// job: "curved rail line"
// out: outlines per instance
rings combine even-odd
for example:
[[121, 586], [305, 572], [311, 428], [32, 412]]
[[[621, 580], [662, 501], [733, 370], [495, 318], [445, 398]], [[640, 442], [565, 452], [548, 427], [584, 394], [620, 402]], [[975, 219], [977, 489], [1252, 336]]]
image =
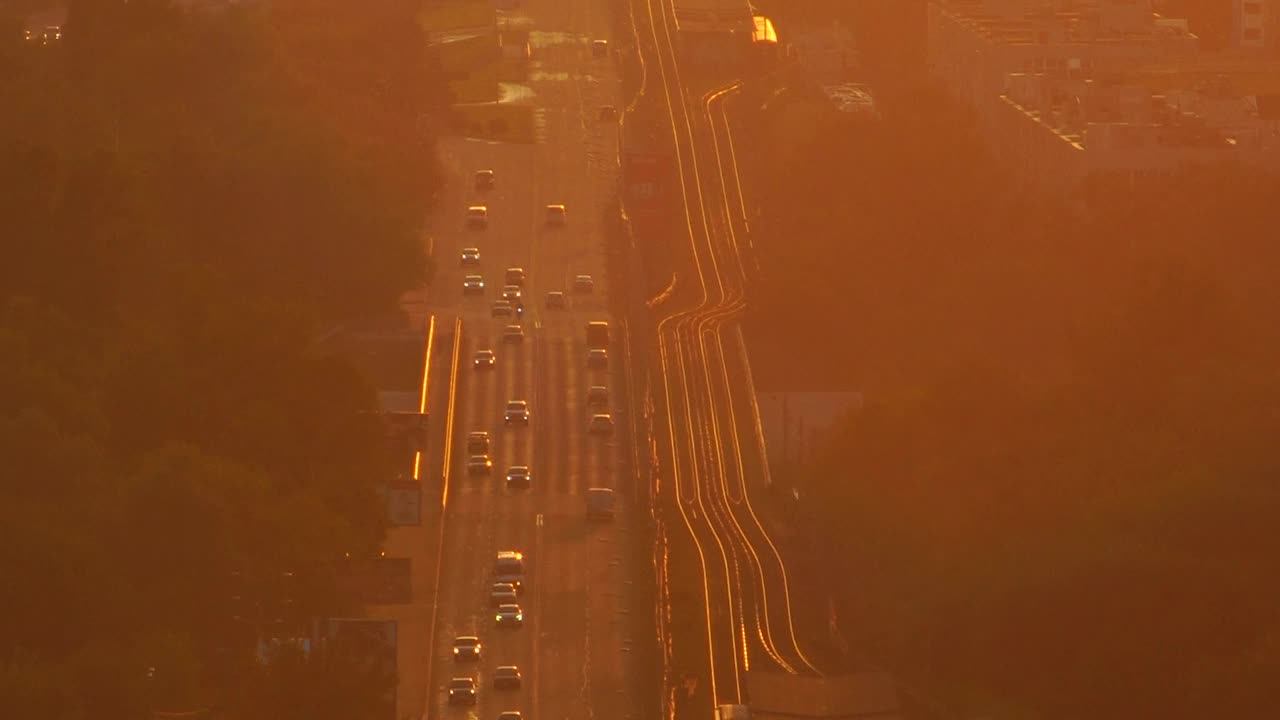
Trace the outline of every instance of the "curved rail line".
[[[796, 637], [787, 572], [783, 558], [751, 506], [746, 483], [749, 450], [743, 450], [752, 440], [767, 477], [767, 462], [753, 390], [733, 381], [728, 354], [744, 352], [738, 320], [745, 307], [746, 274], [735, 225], [749, 226], [725, 100], [742, 87], [740, 82], [704, 93], [695, 114], [680, 73], [673, 24], [673, 0], [645, 0], [652, 60], [647, 60], [636, 28], [637, 47], [645, 72], [645, 90], [653, 78], [659, 82], [671, 131], [683, 210], [684, 225], [697, 278], [697, 300], [687, 307], [670, 311], [657, 323], [660, 364], [670, 446], [671, 478], [679, 513], [696, 551], [701, 570], [712, 703], [742, 701], [742, 674], [751, 668], [753, 651], [759, 648], [766, 659], [785, 672], [822, 674], [805, 654]], [[749, 410], [754, 438], [742, 441], [737, 413]], [[739, 342], [726, 348], [724, 331], [737, 332]], [[638, 0], [631, 0], [632, 22], [635, 27]], [[736, 186], [737, 213], [730, 197], [731, 183]], [[703, 173], [705, 162], [715, 163], [715, 173]], [[734, 400], [746, 391], [751, 401]], [[749, 379], [749, 366], [743, 354], [742, 363]]]

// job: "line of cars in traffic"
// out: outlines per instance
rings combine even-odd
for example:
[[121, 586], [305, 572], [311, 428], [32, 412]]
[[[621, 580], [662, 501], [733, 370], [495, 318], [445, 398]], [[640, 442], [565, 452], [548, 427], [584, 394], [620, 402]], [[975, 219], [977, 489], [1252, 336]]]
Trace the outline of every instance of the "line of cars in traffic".
[[[525, 584], [525, 565], [523, 552], [513, 550], [497, 551], [493, 567], [493, 582], [490, 592], [490, 603], [495, 609], [495, 627], [499, 629], [515, 629], [523, 626], [524, 614], [518, 600]], [[448, 688], [448, 704], [453, 705], [475, 705], [478, 699], [479, 689], [475, 676], [458, 676], [451, 679]], [[461, 663], [482, 661], [483, 643], [477, 635], [461, 635], [455, 637], [452, 647], [452, 654], [455, 662]], [[492, 676], [492, 688], [497, 691], [518, 690], [523, 687], [523, 675], [518, 665], [504, 664], [496, 667]], [[520, 711], [511, 710], [500, 713], [499, 719], [520, 720]]]
[[[525, 556], [520, 550], [502, 550], [496, 554], [489, 596], [497, 629], [523, 627], [524, 615], [519, 599], [525, 583]], [[511, 267], [504, 272], [502, 297], [492, 305], [491, 314], [495, 318], [523, 317], [523, 300], [529, 277], [523, 268]], [[467, 475], [492, 475], [492, 439], [488, 431], [477, 430], [468, 433], [465, 441]], [[587, 406], [593, 410], [587, 429], [594, 434], [612, 434], [613, 427], [607, 384], [593, 384], [587, 388]], [[589, 369], [604, 371], [608, 369], [607, 346], [607, 323], [597, 321], [588, 324], [589, 352], [586, 361]], [[449, 705], [475, 705], [480, 690], [474, 676], [459, 676], [451, 679], [447, 689]], [[456, 662], [480, 662], [484, 646], [478, 635], [462, 635], [455, 638], [451, 652]], [[497, 690], [519, 690], [523, 685], [522, 673], [517, 665], [498, 665], [492, 676], [493, 688]], [[531, 420], [529, 402], [522, 399], [511, 399], [503, 409], [504, 427], [528, 426]], [[510, 465], [505, 474], [505, 486], [511, 490], [530, 489], [533, 482], [532, 469], [526, 464]], [[491, 347], [475, 350], [472, 360], [473, 370], [484, 371], [496, 368], [497, 355]], [[488, 207], [474, 204], [466, 212], [466, 226], [480, 230], [488, 227]], [[479, 274], [467, 274], [463, 281], [463, 295], [484, 295], [485, 279]], [[501, 336], [504, 344], [521, 344], [524, 339], [524, 326], [512, 323], [505, 326]], [[475, 246], [462, 249], [460, 263], [465, 268], [481, 266], [481, 250]], [[547, 225], [558, 227], [564, 225], [566, 215], [564, 205], [547, 205]], [[492, 170], [480, 170], [475, 175], [476, 190], [491, 190], [496, 183]], [[590, 275], [576, 275], [572, 284], [573, 292], [585, 294], [593, 292], [594, 282]], [[547, 292], [545, 303], [549, 310], [565, 309], [566, 301], [563, 291]], [[502, 711], [498, 720], [521, 720], [520, 711]], [[588, 514], [604, 506], [597, 502], [588, 506]], [[604, 328], [604, 342], [597, 342], [601, 324]], [[611, 514], [612, 500], [610, 496], [607, 508]]]

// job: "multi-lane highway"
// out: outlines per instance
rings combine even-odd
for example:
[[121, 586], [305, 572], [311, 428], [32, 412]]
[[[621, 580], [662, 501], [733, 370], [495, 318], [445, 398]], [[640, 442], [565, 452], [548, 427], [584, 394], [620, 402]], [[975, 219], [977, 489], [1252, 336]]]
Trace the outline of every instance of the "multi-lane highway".
[[[537, 106], [536, 143], [520, 144], [446, 139], [441, 150], [450, 181], [433, 222], [433, 254], [439, 265], [430, 304], [436, 318], [459, 318], [453, 387], [445, 408], [449, 450], [445, 471], [447, 491], [425, 717], [493, 717], [513, 709], [532, 719], [631, 717], [653, 704], [641, 698], [632, 618], [652, 609], [632, 606], [632, 583], [649, 569], [635, 566], [627, 547], [647, 510], [633, 503], [625, 354], [621, 323], [610, 318], [602, 218], [615, 190], [617, 169], [617, 123], [599, 120], [600, 106], [621, 104], [612, 60], [592, 55], [589, 41], [610, 36], [606, 7], [597, 0], [527, 0], [505, 20], [530, 31], [531, 69], [527, 85]], [[522, 552], [526, 571], [518, 602], [524, 614], [521, 627], [498, 627], [490, 598], [496, 554], [508, 550]], [[523, 318], [492, 317], [492, 304], [501, 297], [506, 268], [523, 268]], [[606, 367], [588, 367], [585, 327], [589, 320], [610, 320], [613, 333]], [[616, 514], [612, 522], [590, 522], [586, 516], [586, 490], [592, 487], [617, 488]], [[490, 473], [469, 474], [466, 437], [475, 430], [490, 433]], [[480, 691], [475, 706], [449, 707], [447, 687], [452, 677], [475, 677]], [[478, 635], [482, 644], [480, 661], [457, 661], [452, 650], [455, 636]], [[518, 665], [524, 678], [521, 689], [494, 690], [493, 671], [500, 665]], [[528, 401], [529, 425], [504, 423], [504, 408], [512, 400]], [[517, 464], [531, 468], [531, 487], [507, 488], [505, 470]], [[611, 412], [617, 430], [610, 435], [587, 432], [592, 413]], [[474, 204], [489, 208], [485, 229], [467, 228], [463, 213]], [[484, 293], [463, 295], [463, 278], [471, 273], [484, 276]], [[549, 225], [545, 216], [548, 203], [566, 206], [564, 226]], [[471, 178], [478, 169], [494, 170], [494, 187], [478, 189]], [[477, 368], [471, 362], [476, 350], [494, 350], [493, 368]], [[588, 387], [608, 387], [605, 404], [588, 408]], [[503, 342], [505, 325], [523, 325], [522, 341]], [[464, 248], [478, 248], [480, 262], [464, 267], [459, 262]], [[565, 308], [545, 306], [548, 292], [564, 292]], [[590, 275], [595, 285], [589, 292], [574, 289], [577, 275]]]

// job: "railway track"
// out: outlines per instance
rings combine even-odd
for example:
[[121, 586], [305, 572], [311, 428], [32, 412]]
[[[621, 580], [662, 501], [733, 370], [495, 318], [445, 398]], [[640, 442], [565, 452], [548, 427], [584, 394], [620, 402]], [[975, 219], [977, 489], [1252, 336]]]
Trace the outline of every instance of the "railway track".
[[644, 89], [665, 106], [665, 124], [670, 127], [679, 187], [680, 232], [688, 241], [688, 264], [693, 270], [680, 296], [684, 303], [665, 312], [657, 321], [661, 406], [665, 420], [667, 454], [661, 461], [680, 517], [672, 525], [686, 530], [697, 557], [706, 627], [705, 638], [679, 638], [681, 643], [706, 642], [707, 669], [697, 674], [709, 684], [711, 705], [744, 703], [746, 672], [763, 670], [822, 675], [797, 641], [786, 563], [751, 504], [747, 478], [768, 477], [767, 460], [739, 322], [745, 303], [744, 241], [748, 243], [746, 212], [727, 105], [741, 87], [737, 82], [699, 92], [684, 77], [676, 34], [674, 0], [630, 0], [646, 79]]

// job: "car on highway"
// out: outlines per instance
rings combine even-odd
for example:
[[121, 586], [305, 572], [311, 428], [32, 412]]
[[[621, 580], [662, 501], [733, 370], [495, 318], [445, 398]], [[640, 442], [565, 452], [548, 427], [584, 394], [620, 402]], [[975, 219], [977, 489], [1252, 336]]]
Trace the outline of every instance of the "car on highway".
[[45, 45], [56, 42], [62, 39], [63, 33], [61, 27], [56, 25], [51, 25], [39, 30], [31, 29], [24, 30], [24, 39], [29, 42]]
[[493, 369], [496, 363], [496, 356], [493, 350], [489, 349], [482, 349], [474, 351], [473, 360], [473, 367], [478, 370], [483, 369]]
[[495, 607], [505, 604], [517, 602], [518, 598], [515, 586], [509, 582], [498, 582], [493, 584], [490, 593], [491, 604]]
[[491, 473], [492, 465], [492, 459], [486, 454], [475, 454], [468, 457], [466, 467], [469, 475], [487, 475]]
[[524, 331], [522, 326], [517, 324], [506, 325], [503, 331], [502, 338], [503, 342], [508, 343], [521, 343], [524, 339]]
[[480, 264], [481, 255], [478, 248], [471, 247], [462, 249], [460, 256], [460, 264], [463, 266], [476, 266]]
[[519, 267], [506, 268], [504, 275], [504, 284], [517, 286], [523, 288], [527, 279], [527, 275], [524, 269]]
[[614, 492], [612, 488], [592, 487], [587, 489], [586, 495], [587, 505], [587, 518], [593, 520], [607, 520], [613, 517], [614, 511]]
[[607, 369], [608, 365], [608, 355], [607, 350], [598, 348], [589, 350], [587, 354], [587, 367], [593, 369]]
[[617, 120], [618, 115], [616, 107], [611, 105], [605, 105], [600, 108], [598, 115], [599, 120], [603, 122], [611, 122]]
[[586, 399], [588, 407], [595, 408], [608, 407], [609, 403], [609, 392], [606, 386], [595, 385], [587, 388]]
[[472, 705], [476, 704], [477, 698], [477, 685], [474, 678], [467, 677], [451, 678], [448, 688], [448, 700], [449, 704], [467, 704]]
[[478, 637], [474, 636], [458, 636], [454, 639], [452, 650], [455, 660], [474, 660], [478, 661], [481, 657], [482, 645]]
[[467, 208], [466, 215], [466, 223], [469, 228], [478, 230], [487, 228], [489, 221], [487, 205], [474, 205]]
[[552, 291], [547, 293], [545, 300], [545, 307], [548, 309], [564, 309], [566, 305], [566, 299], [564, 293], [560, 291]]
[[522, 675], [518, 667], [514, 665], [504, 665], [496, 667], [493, 676], [493, 685], [495, 689], [520, 689], [522, 685]]
[[548, 204], [545, 209], [546, 222], [547, 226], [558, 227], [565, 225], [567, 213], [565, 205], [561, 204]]
[[495, 615], [496, 625], [499, 627], [520, 627], [523, 623], [523, 613], [519, 605], [514, 603], [506, 603], [499, 606]]
[[591, 53], [593, 58], [600, 59], [607, 57], [609, 48], [608, 45], [608, 41], [603, 39], [598, 39], [591, 42]]
[[498, 716], [497, 720], [522, 720], [522, 715], [520, 711], [512, 710], [502, 711]]
[[469, 454], [488, 454], [490, 447], [490, 434], [486, 431], [473, 431], [468, 433], [466, 440], [466, 449]]
[[476, 190], [485, 190], [492, 189], [495, 185], [495, 172], [491, 169], [477, 170], [474, 174], [474, 186]]
[[485, 284], [482, 276], [478, 275], [465, 275], [463, 283], [463, 293], [467, 295], [483, 294], [485, 288]]
[[515, 586], [517, 592], [522, 592], [525, 569], [523, 553], [513, 550], [506, 550], [497, 552], [494, 567], [494, 581], [510, 583]]
[[531, 487], [531, 472], [528, 466], [518, 465], [509, 468], [506, 473], [506, 486], [509, 488], [527, 488]]
[[589, 433], [597, 435], [609, 435], [613, 433], [614, 423], [610, 414], [606, 413], [596, 413], [591, 416], [588, 422], [588, 429]]
[[510, 301], [504, 299], [495, 301], [491, 307], [491, 316], [496, 318], [503, 317], [511, 317], [513, 313], [513, 307]]
[[509, 425], [514, 424], [528, 424], [530, 421], [530, 415], [528, 402], [524, 400], [512, 400], [507, 402], [504, 412], [504, 422]]
[[522, 299], [523, 295], [521, 287], [517, 285], [509, 285], [504, 286], [502, 290], [502, 299], [507, 301], [510, 303], [514, 303]]
[[587, 274], [579, 274], [574, 277], [572, 285], [574, 292], [581, 294], [588, 294], [593, 292], [594, 288], [594, 281], [591, 275]]

